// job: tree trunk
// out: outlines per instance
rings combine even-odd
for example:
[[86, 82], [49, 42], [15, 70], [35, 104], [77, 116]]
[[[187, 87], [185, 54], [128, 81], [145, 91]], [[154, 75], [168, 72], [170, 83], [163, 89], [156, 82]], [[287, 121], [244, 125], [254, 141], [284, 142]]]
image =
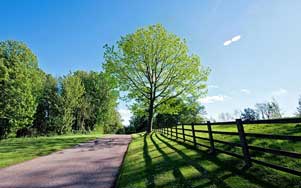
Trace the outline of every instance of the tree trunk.
[[148, 118], [147, 127], [146, 131], [148, 135], [149, 134], [152, 132], [153, 121], [154, 107], [154, 101], [151, 100], [150, 103], [148, 113]]

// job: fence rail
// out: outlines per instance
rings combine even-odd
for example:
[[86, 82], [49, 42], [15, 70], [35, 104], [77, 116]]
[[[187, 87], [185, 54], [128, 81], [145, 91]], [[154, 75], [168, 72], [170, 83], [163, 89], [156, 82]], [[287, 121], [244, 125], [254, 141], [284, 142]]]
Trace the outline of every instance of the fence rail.
[[[209, 121], [205, 123], [186, 123], [178, 124], [171, 126], [166, 126], [155, 129], [155, 131], [159, 132], [172, 138], [175, 137], [176, 141], [180, 139], [185, 142], [188, 142], [194, 145], [194, 147], [201, 146], [209, 149], [211, 153], [219, 152], [244, 160], [246, 167], [250, 167], [254, 163], [268, 167], [285, 172], [299, 176], [301, 176], [301, 171], [278, 165], [256, 159], [253, 157], [257, 157], [250, 154], [250, 151], [255, 151], [267, 153], [278, 156], [282, 156], [289, 157], [295, 159], [301, 159], [301, 153], [276, 149], [266, 148], [250, 145], [249, 144], [247, 138], [252, 137], [260, 139], [286, 140], [290, 141], [297, 142], [301, 141], [301, 136], [283, 135], [266, 134], [256, 133], [246, 133], [243, 127], [249, 124], [270, 124], [293, 123], [301, 123], [301, 118], [288, 118], [284, 119], [263, 120], [247, 121], [242, 121], [240, 118], [235, 121], [225, 122], [211, 122]], [[236, 125], [237, 129], [237, 132], [215, 131], [212, 130], [212, 126], [216, 125]], [[238, 147], [242, 149], [242, 155], [230, 151], [226, 151], [216, 147], [214, 143], [224, 144], [233, 147]], [[239, 143], [225, 141], [223, 140], [214, 139], [213, 134], [236, 136], [240, 137], [239, 138]], [[195, 126], [207, 126], [207, 130], [195, 130]], [[208, 133], [208, 138], [197, 136], [196, 133]], [[207, 145], [199, 142], [196, 140], [203, 140], [208, 141], [211, 145]], [[191, 135], [185, 134], [185, 130], [191, 132]], [[188, 138], [192, 138], [192, 140], [186, 139]]]

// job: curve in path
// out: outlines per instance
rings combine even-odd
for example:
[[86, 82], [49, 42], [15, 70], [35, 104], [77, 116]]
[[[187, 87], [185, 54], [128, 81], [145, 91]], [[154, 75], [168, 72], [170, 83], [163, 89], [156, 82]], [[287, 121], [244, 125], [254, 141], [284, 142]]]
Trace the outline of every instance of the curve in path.
[[131, 135], [109, 135], [102, 138], [89, 142], [80, 144], [73, 148], [60, 151], [47, 156], [36, 158], [32, 160], [5, 168], [0, 170], [0, 188], [109, 188], [113, 187], [129, 143], [131, 140]]

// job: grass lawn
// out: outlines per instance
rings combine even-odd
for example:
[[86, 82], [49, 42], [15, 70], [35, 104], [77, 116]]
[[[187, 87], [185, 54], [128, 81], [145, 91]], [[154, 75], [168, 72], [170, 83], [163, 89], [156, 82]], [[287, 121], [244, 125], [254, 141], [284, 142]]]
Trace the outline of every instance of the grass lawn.
[[[294, 188], [301, 187], [301, 177], [296, 176], [254, 164], [251, 168], [245, 171], [241, 170], [243, 165], [242, 160], [223, 154], [209, 155], [206, 149], [200, 148], [197, 150], [193, 149], [191, 145], [180, 142], [177, 142], [157, 133], [152, 133], [151, 135], [137, 134], [133, 135], [133, 140], [129, 147], [117, 184], [118, 188], [129, 188], [178, 187], [194, 187], [203, 188], [208, 187], [212, 188], [216, 187], [225, 188], [231, 187], [236, 188], [257, 188], [261, 187], [274, 188]], [[300, 160], [294, 159], [291, 165], [300, 168]], [[298, 145], [299, 148], [292, 147], [287, 149], [300, 150], [300, 145]], [[276, 142], [274, 144], [282, 146]]]
[[17, 138], [13, 138], [5, 139], [0, 141], [0, 168], [4, 167], [32, 159], [36, 157], [46, 155], [56, 151], [71, 147], [79, 143], [84, 142], [94, 139], [101, 136], [94, 133], [93, 134], [81, 135], [54, 136], [50, 137], [39, 137]]

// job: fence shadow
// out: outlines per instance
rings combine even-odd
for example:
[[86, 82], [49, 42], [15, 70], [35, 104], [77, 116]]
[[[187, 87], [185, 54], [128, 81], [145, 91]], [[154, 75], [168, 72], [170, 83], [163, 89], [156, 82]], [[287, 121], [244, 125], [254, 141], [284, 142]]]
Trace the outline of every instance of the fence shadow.
[[[173, 149], [186, 160], [190, 161], [190, 164], [193, 166], [201, 161], [207, 160], [217, 165], [219, 168], [213, 171], [208, 172], [208, 176], [211, 177], [211, 181], [206, 184], [199, 186], [199, 188], [208, 186], [213, 183], [216, 184], [222, 184], [224, 180], [225, 180], [234, 176], [238, 176], [244, 179], [262, 187], [275, 188], [279, 187], [271, 182], [262, 180], [260, 174], [271, 174], [267, 170], [261, 169], [258, 172], [258, 168], [254, 169], [247, 169], [239, 167], [240, 160], [235, 158], [230, 158], [226, 160], [222, 160], [218, 158], [218, 154], [214, 155], [213, 154], [209, 154], [208, 150], [203, 150], [195, 149], [193, 145], [167, 137], [166, 135], [160, 134], [160, 136], [156, 135], [157, 139], [159, 140], [169, 147]], [[160, 137], [170, 140], [185, 147], [185, 148], [192, 149], [198, 153], [199, 157], [195, 159], [191, 159], [190, 157], [185, 155], [185, 153], [179, 150], [166, 141]], [[224, 175], [215, 179], [217, 175], [226, 171], [232, 172], [230, 174]], [[222, 187], [226, 187], [224, 184]]]

